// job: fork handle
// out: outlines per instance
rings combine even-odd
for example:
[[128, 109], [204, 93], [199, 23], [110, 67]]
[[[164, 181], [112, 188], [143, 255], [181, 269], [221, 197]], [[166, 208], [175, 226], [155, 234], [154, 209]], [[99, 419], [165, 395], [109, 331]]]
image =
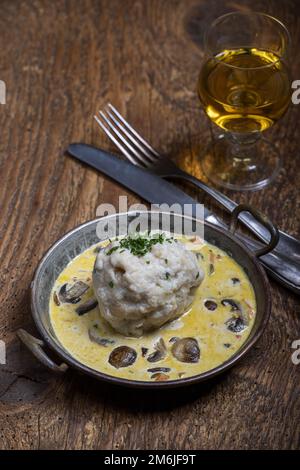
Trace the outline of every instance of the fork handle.
[[[207, 185], [193, 176], [181, 170], [178, 171], [178, 172], [162, 176], [165, 178], [180, 179], [189, 182], [209, 195], [222, 207], [230, 213], [239, 205], [233, 201], [219, 191]], [[275, 249], [284, 257], [288, 259], [292, 258], [295, 261], [300, 262], [300, 242], [293, 237], [279, 230], [280, 235], [278, 244]], [[269, 232], [253, 215], [248, 212], [245, 212], [240, 215], [240, 221], [262, 241], [268, 243], [270, 240], [270, 236]]]

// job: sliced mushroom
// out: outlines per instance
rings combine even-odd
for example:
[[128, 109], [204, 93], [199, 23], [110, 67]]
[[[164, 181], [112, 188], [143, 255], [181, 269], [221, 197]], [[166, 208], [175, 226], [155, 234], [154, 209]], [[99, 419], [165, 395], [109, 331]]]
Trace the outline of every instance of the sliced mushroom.
[[170, 368], [166, 367], [153, 367], [155, 368], [150, 368], [146, 370], [151, 373], [162, 372], [170, 372], [171, 370]]
[[228, 299], [226, 298], [221, 301], [221, 304], [225, 307], [230, 305], [232, 313], [234, 311], [240, 311], [241, 309], [240, 304], [234, 300], [232, 299]]
[[221, 302], [223, 306], [230, 306], [230, 312], [234, 312], [234, 316], [225, 322], [225, 323], [230, 331], [235, 332], [241, 331], [246, 328], [249, 324], [249, 309], [243, 307], [242, 303], [239, 302], [232, 299], [223, 299]]
[[116, 368], [127, 367], [131, 365], [136, 361], [137, 355], [136, 351], [134, 349], [127, 346], [120, 346], [116, 348], [110, 353], [108, 361], [111, 365]]
[[208, 271], [208, 275], [210, 276], [215, 272], [214, 265], [215, 264], [211, 263], [209, 265]]
[[156, 344], [154, 346], [155, 351], [148, 356], [147, 361], [150, 362], [156, 362], [162, 360], [166, 357], [167, 351], [165, 343], [163, 339], [164, 338], [160, 338]]
[[204, 305], [209, 311], [213, 311], [217, 309], [217, 304], [214, 300], [208, 299], [204, 302]]
[[209, 258], [208, 275], [211, 276], [215, 271], [215, 255], [213, 251], [211, 250], [209, 250]]
[[94, 298], [91, 298], [76, 308], [76, 313], [80, 316], [94, 309], [98, 305], [98, 301]]
[[180, 339], [174, 343], [171, 350], [173, 355], [178, 361], [188, 363], [195, 363], [199, 361], [200, 357], [200, 349], [198, 344], [197, 339], [190, 337]]
[[90, 340], [100, 345], [105, 347], [109, 345], [110, 344], [114, 344], [115, 342], [114, 340], [107, 338], [101, 337], [99, 333], [95, 327], [91, 327], [88, 331], [89, 337]]
[[69, 286], [68, 284], [64, 284], [60, 289], [58, 296], [60, 301], [62, 302], [75, 304], [79, 302], [81, 300], [81, 296], [89, 289], [88, 285], [82, 281], [78, 281], [73, 284], [74, 285]]
[[244, 330], [247, 326], [242, 316], [238, 316], [236, 317], [232, 317], [228, 319], [225, 323], [225, 326], [226, 324], [228, 330], [234, 333], [238, 333]]
[[173, 343], [180, 339], [179, 337], [171, 337], [169, 340], [170, 343]]

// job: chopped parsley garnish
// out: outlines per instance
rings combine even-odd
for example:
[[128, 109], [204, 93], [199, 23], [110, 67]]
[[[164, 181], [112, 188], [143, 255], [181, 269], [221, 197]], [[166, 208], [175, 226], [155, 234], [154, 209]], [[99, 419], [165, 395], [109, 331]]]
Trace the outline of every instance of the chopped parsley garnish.
[[196, 276], [196, 279], [198, 279], [200, 274], [199, 271]]
[[109, 250], [108, 251], [106, 254], [109, 255], [116, 251], [118, 248], [118, 246], [115, 246], [113, 247]]
[[112, 288], [114, 287], [114, 285], [113, 281], [110, 281], [109, 283], [109, 287]]
[[168, 272], [167, 271], [165, 275], [167, 280], [171, 279], [170, 278], [170, 273]]
[[113, 247], [106, 252], [106, 256], [111, 254], [119, 249], [123, 251], [126, 249], [130, 251], [130, 253], [136, 256], [141, 257], [150, 252], [153, 246], [157, 244], [161, 244], [166, 241], [170, 243], [173, 243], [173, 238], [166, 238], [165, 234], [161, 233], [155, 233], [154, 235], [140, 234], [132, 235], [134, 236], [129, 235], [119, 241], [119, 244]]
[[165, 259], [165, 264], [168, 264], [168, 259]]

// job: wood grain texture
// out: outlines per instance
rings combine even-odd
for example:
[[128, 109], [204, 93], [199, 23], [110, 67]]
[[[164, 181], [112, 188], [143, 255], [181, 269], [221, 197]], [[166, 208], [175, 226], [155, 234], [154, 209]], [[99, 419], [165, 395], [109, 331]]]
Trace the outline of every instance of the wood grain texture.
[[[71, 371], [59, 377], [48, 372], [18, 343], [15, 333], [20, 326], [34, 332], [29, 306], [29, 285], [38, 261], [50, 244], [72, 227], [94, 217], [99, 202], [117, 203], [119, 194], [128, 194], [130, 203], [139, 202], [137, 198], [107, 178], [65, 156], [64, 150], [70, 142], [81, 141], [106, 148], [112, 147], [94, 125], [91, 115], [108, 101], [116, 105], [153, 145], [177, 160], [183, 168], [200, 177], [199, 154], [210, 138], [210, 125], [198, 103], [195, 86], [203, 53], [203, 29], [215, 17], [230, 10], [260, 10], [276, 15], [288, 25], [293, 38], [292, 77], [300, 79], [300, 4], [295, 0], [270, 1], [174, 0], [2, 0], [0, 7], [0, 77], [7, 85], [7, 104], [0, 107], [0, 202], [0, 276], [1, 283], [0, 338], [7, 343], [7, 366], [0, 366], [0, 449], [202, 449], [268, 448], [295, 449], [300, 447], [300, 407], [299, 384], [300, 368], [291, 363], [291, 342], [300, 337], [300, 310], [298, 298], [272, 282], [271, 287], [273, 301], [272, 318], [261, 341], [238, 366], [212, 382], [185, 390], [176, 390], [166, 393], [143, 393], [109, 387]], [[300, 237], [299, 155], [300, 135], [299, 121], [300, 106], [291, 106], [287, 115], [268, 133], [284, 156], [284, 166], [277, 181], [267, 189], [251, 194], [230, 193], [236, 201], [248, 202], [263, 210], [281, 228]]]

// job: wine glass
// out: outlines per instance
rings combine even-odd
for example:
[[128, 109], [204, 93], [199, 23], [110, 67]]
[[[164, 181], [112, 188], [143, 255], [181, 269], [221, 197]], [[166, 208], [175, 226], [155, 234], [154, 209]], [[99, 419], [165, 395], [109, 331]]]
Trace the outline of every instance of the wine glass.
[[263, 13], [247, 12], [233, 12], [217, 18], [210, 26], [205, 37], [205, 60], [201, 69], [198, 84], [198, 95], [208, 117], [223, 131], [206, 150], [201, 162], [202, 168], [207, 177], [216, 184], [232, 189], [241, 190], [252, 190], [262, 188], [275, 178], [281, 166], [280, 156], [275, 145], [263, 138], [262, 134], [281, 118], [288, 108], [291, 96], [291, 86], [287, 61], [290, 38], [288, 30], [278, 19]]

